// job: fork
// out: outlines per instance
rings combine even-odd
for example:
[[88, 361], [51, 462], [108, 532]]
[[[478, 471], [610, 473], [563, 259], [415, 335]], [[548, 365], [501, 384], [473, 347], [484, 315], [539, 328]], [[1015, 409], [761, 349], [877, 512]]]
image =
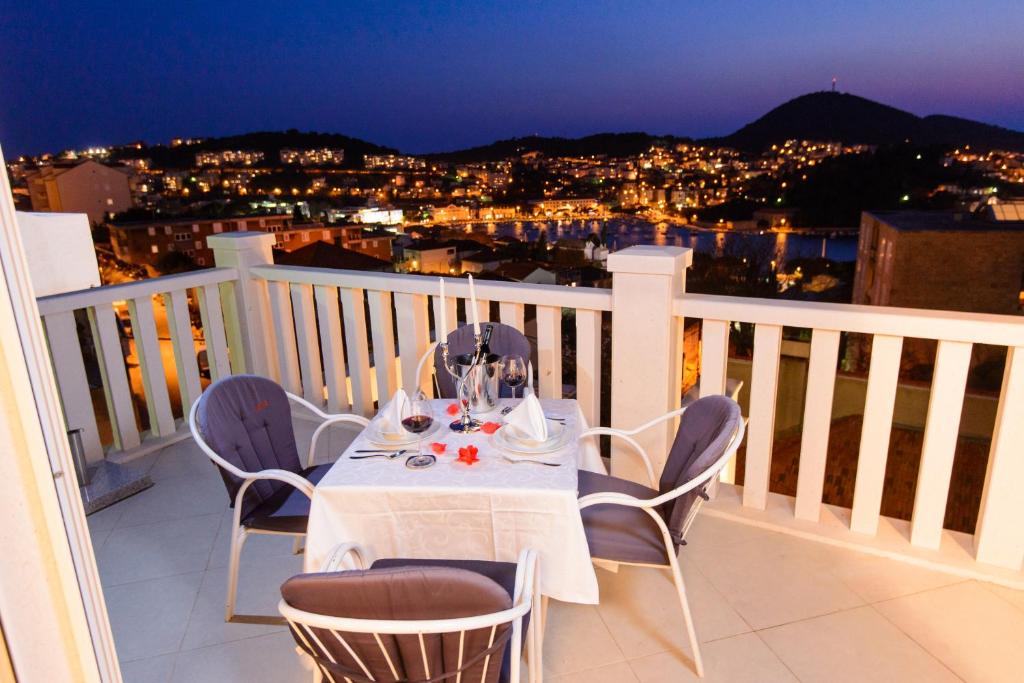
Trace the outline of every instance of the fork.
[[537, 460], [514, 459], [503, 455], [502, 458], [506, 461], [512, 464], [524, 464], [522, 463], [541, 465], [552, 467], [557, 467], [561, 466], [561, 463], [556, 463]]
[[400, 451], [375, 453], [367, 455], [355, 455], [349, 456], [349, 459], [362, 459], [379, 457], [383, 457], [389, 459], [393, 459], [411, 451], [407, 450], [398, 450]]

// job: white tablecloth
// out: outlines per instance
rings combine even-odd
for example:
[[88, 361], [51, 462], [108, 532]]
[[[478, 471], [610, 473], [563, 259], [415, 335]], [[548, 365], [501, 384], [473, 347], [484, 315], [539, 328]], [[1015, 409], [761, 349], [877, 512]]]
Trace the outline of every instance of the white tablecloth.
[[[442, 430], [424, 439], [424, 452], [430, 452], [428, 443], [439, 441], [447, 444], [447, 451], [433, 467], [416, 471], [404, 467], [405, 457], [350, 460], [354, 450], [375, 447], [360, 434], [317, 485], [312, 500], [305, 554], [305, 571], [317, 571], [328, 553], [340, 542], [359, 542], [376, 558], [406, 558], [473, 559], [515, 562], [521, 549], [533, 547], [540, 555], [542, 593], [560, 601], [593, 604], [598, 603], [598, 587], [577, 504], [577, 468], [605, 472], [595, 440], [580, 444], [575, 435], [588, 427], [574, 400], [542, 400], [546, 415], [566, 418], [566, 427], [574, 433], [567, 446], [542, 458], [563, 463], [562, 467], [507, 463], [485, 433], [459, 435], [446, 427], [453, 419], [444, 411], [451, 401], [439, 400], [431, 402]], [[479, 461], [471, 466], [456, 461], [458, 448], [469, 444], [477, 445]], [[491, 419], [501, 420], [496, 412]]]

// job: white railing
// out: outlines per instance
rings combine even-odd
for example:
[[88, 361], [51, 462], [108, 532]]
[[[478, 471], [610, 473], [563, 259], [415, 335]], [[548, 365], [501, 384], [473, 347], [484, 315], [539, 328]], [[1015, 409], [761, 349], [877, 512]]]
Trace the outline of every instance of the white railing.
[[[290, 390], [312, 401], [322, 401], [325, 389], [329, 409], [371, 414], [375, 397], [390, 395], [399, 385], [432, 391], [428, 374], [416, 378], [417, 362], [433, 339], [428, 306], [432, 309], [435, 321], [439, 316], [438, 279], [430, 277], [268, 265], [251, 268], [251, 275], [265, 282], [276, 346], [268, 358], [268, 372]], [[607, 290], [478, 281], [476, 287], [479, 320], [490, 320], [494, 301], [500, 322], [536, 335], [537, 388], [542, 397], [561, 397], [563, 344], [571, 344], [576, 350], [576, 395], [589, 422], [600, 422], [601, 352], [601, 313], [611, 309], [611, 293]], [[447, 320], [459, 320], [459, 300], [463, 301], [461, 322], [466, 323], [469, 293], [467, 280], [447, 278]], [[562, 339], [562, 321], [564, 308], [575, 311], [575, 340]], [[528, 331], [526, 309], [533, 306], [533, 323]]]
[[[844, 518], [845, 531], [870, 540], [879, 535], [881, 502], [904, 337], [938, 340], [912, 518], [898, 554], [936, 548], [949, 536], [943, 525], [972, 349], [976, 343], [1007, 348], [1006, 367], [994, 422], [988, 468], [973, 545], [976, 559], [1020, 573], [1024, 547], [1024, 318], [687, 294], [684, 281], [691, 251], [679, 248], [635, 247], [610, 255], [608, 266], [614, 277], [612, 290], [477, 281], [480, 320], [496, 319], [535, 337], [538, 392], [545, 397], [563, 396], [563, 348], [576, 349], [575, 392], [589, 424], [631, 428], [681, 405], [685, 318], [701, 320], [700, 390], [703, 395], [725, 393], [730, 328], [735, 322], [754, 325], [743, 487], [728, 489], [744, 515], [768, 514], [779, 495], [769, 490], [783, 327], [811, 329], [796, 496], [785, 500], [785, 516], [802, 531], [825, 528], [836, 515], [824, 515], [823, 488], [841, 333], [858, 333], [873, 336], [852, 508]], [[428, 376], [416, 377], [417, 362], [432, 341], [431, 317], [438, 317], [437, 278], [272, 265], [273, 234], [229, 233], [209, 238], [219, 268], [40, 299], [40, 304], [69, 428], [83, 427], [91, 457], [103, 451], [76, 325], [75, 311], [86, 310], [97, 355], [114, 450], [141, 452], [139, 447], [181, 434], [179, 418], [202, 390], [192, 338], [204, 336], [212, 378], [247, 370], [272, 377], [290, 391], [330, 410], [372, 414], [375, 401], [402, 386], [433, 390]], [[468, 290], [465, 279], [446, 278], [448, 320], [465, 322]], [[674, 424], [637, 437], [659, 467], [674, 437]], [[123, 349], [114, 303], [127, 301], [134, 348]], [[620, 476], [643, 477], [634, 458], [612, 449], [612, 470]], [[611, 374], [602, 380], [603, 317], [611, 321]], [[132, 390], [144, 395], [151, 430], [139, 433]], [[201, 330], [191, 327], [188, 310], [190, 294], [201, 313]], [[138, 362], [136, 382], [125, 366], [126, 354]], [[563, 318], [576, 321], [563, 336]], [[158, 338], [160, 328], [168, 331], [169, 343]], [[611, 411], [602, 417], [602, 398]], [[171, 398], [180, 392], [180, 410]]]
[[[88, 462], [103, 458], [104, 446], [99, 425], [109, 425], [110, 445], [114, 451], [140, 452], [146, 440], [160, 444], [181, 432], [181, 419], [202, 390], [195, 338], [204, 339], [210, 375], [212, 379], [232, 373], [228, 351], [230, 323], [226, 327], [221, 304], [222, 289], [230, 290], [238, 274], [231, 267], [205, 270], [39, 298], [38, 303], [69, 429], [81, 429]], [[87, 371], [87, 362], [97, 364], [106, 411], [95, 409]], [[79, 335], [77, 312], [84, 310], [95, 355], [85, 356]], [[144, 399], [150, 429], [141, 430], [136, 409], [138, 399]], [[198, 306], [202, 324], [194, 331], [189, 306], [190, 299]], [[125, 322], [118, 314], [126, 308], [129, 318]], [[130, 371], [127, 360], [132, 359], [138, 371]], [[130, 321], [131, 335], [122, 331]]]
[[938, 341], [910, 530], [911, 545], [935, 550], [940, 545], [973, 344], [1007, 347], [1006, 365], [991, 444], [987, 474], [974, 541], [977, 559], [1018, 570], [1024, 549], [1020, 528], [1024, 513], [1020, 488], [1024, 481], [1024, 319], [1018, 317], [852, 305], [778, 301], [688, 294], [676, 297], [675, 315], [702, 320], [701, 394], [723, 392], [730, 326], [735, 322], [754, 324], [753, 356], [749, 394], [749, 421], [742, 498], [743, 506], [764, 510], [769, 494], [769, 475], [775, 431], [775, 413], [783, 326], [812, 330], [796, 494], [793, 509], [794, 518], [815, 522], [820, 519], [840, 336], [843, 331], [873, 335], [863, 423], [849, 526], [852, 531], [873, 536], [877, 533], [904, 337]]

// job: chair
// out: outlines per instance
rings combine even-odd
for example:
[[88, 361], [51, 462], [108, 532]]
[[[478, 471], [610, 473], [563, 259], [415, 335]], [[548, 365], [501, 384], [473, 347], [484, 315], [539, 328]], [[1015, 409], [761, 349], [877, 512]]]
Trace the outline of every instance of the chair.
[[[291, 535], [296, 537], [296, 553], [305, 534], [313, 488], [329, 468], [329, 464], [314, 466], [313, 460], [318, 440], [326, 428], [336, 423], [349, 422], [366, 427], [368, 419], [348, 414], [330, 415], [301, 398], [291, 394], [269, 379], [250, 375], [234, 375], [220, 380], [209, 386], [189, 412], [189, 426], [194, 440], [219, 469], [233, 507], [231, 546], [225, 617], [226, 621], [265, 623], [270, 617], [234, 616], [241, 550], [249, 534]], [[300, 461], [292, 424], [290, 400], [303, 406], [324, 420], [313, 433], [305, 464]]]
[[[615, 477], [583, 471], [579, 472], [579, 504], [590, 551], [595, 564], [622, 564], [662, 568], [671, 571], [685, 620], [697, 674], [703, 676], [702, 660], [677, 556], [679, 546], [685, 544], [685, 537], [702, 503], [708, 499], [708, 489], [742, 442], [745, 426], [738, 404], [727, 396], [708, 396], [630, 431], [598, 427], [584, 431], [581, 436], [607, 435], [627, 441], [642, 459], [650, 481], [650, 487]], [[656, 479], [647, 453], [632, 436], [681, 415], [679, 427], [660, 479]]]
[[[467, 681], [486, 683], [519, 683], [520, 665], [522, 643], [527, 640], [529, 681], [539, 683], [542, 675], [540, 614], [538, 610], [539, 577], [536, 552], [524, 549], [515, 563], [463, 560], [379, 560], [366, 568], [365, 553], [356, 543], [339, 545], [326, 559], [321, 572], [294, 576], [282, 585], [279, 610], [289, 625], [299, 651], [313, 659], [315, 681], [366, 683], [373, 681], [400, 681], [404, 683], [425, 683]], [[347, 560], [356, 569], [341, 570]]]
[[[491, 352], [499, 356], [510, 355], [520, 355], [527, 363], [527, 386], [533, 388], [533, 368], [531, 359], [532, 349], [529, 341], [523, 333], [511, 326], [500, 323], [487, 322], [480, 325], [490, 325], [494, 328], [489, 343]], [[418, 362], [416, 378], [421, 378], [427, 362], [433, 357], [433, 371], [434, 383], [439, 398], [456, 398], [456, 392], [454, 380], [444, 367], [442, 353], [437, 342], [433, 342]], [[472, 325], [467, 324], [456, 328], [447, 337], [450, 359], [460, 354], [472, 352], [475, 348], [475, 340]], [[510, 388], [502, 385], [500, 391], [502, 397], [511, 397], [512, 393]]]

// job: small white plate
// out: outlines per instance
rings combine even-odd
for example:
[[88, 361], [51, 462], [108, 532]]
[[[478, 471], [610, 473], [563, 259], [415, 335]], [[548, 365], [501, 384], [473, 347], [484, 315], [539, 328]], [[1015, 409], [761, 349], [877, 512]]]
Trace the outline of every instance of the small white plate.
[[523, 455], [536, 455], [550, 453], [563, 448], [569, 441], [573, 432], [561, 425], [554, 429], [549, 428], [549, 438], [543, 442], [533, 442], [518, 440], [511, 430], [507, 430], [507, 426], [500, 429], [493, 435], [494, 444], [501, 449]]
[[392, 434], [382, 432], [380, 423], [376, 420], [372, 421], [365, 429], [365, 434], [368, 440], [373, 443], [378, 445], [397, 446], [402, 446], [414, 444], [420, 439], [426, 439], [437, 433], [445, 421], [435, 418], [430, 428], [425, 432], [419, 435], [404, 430], [400, 433]]

